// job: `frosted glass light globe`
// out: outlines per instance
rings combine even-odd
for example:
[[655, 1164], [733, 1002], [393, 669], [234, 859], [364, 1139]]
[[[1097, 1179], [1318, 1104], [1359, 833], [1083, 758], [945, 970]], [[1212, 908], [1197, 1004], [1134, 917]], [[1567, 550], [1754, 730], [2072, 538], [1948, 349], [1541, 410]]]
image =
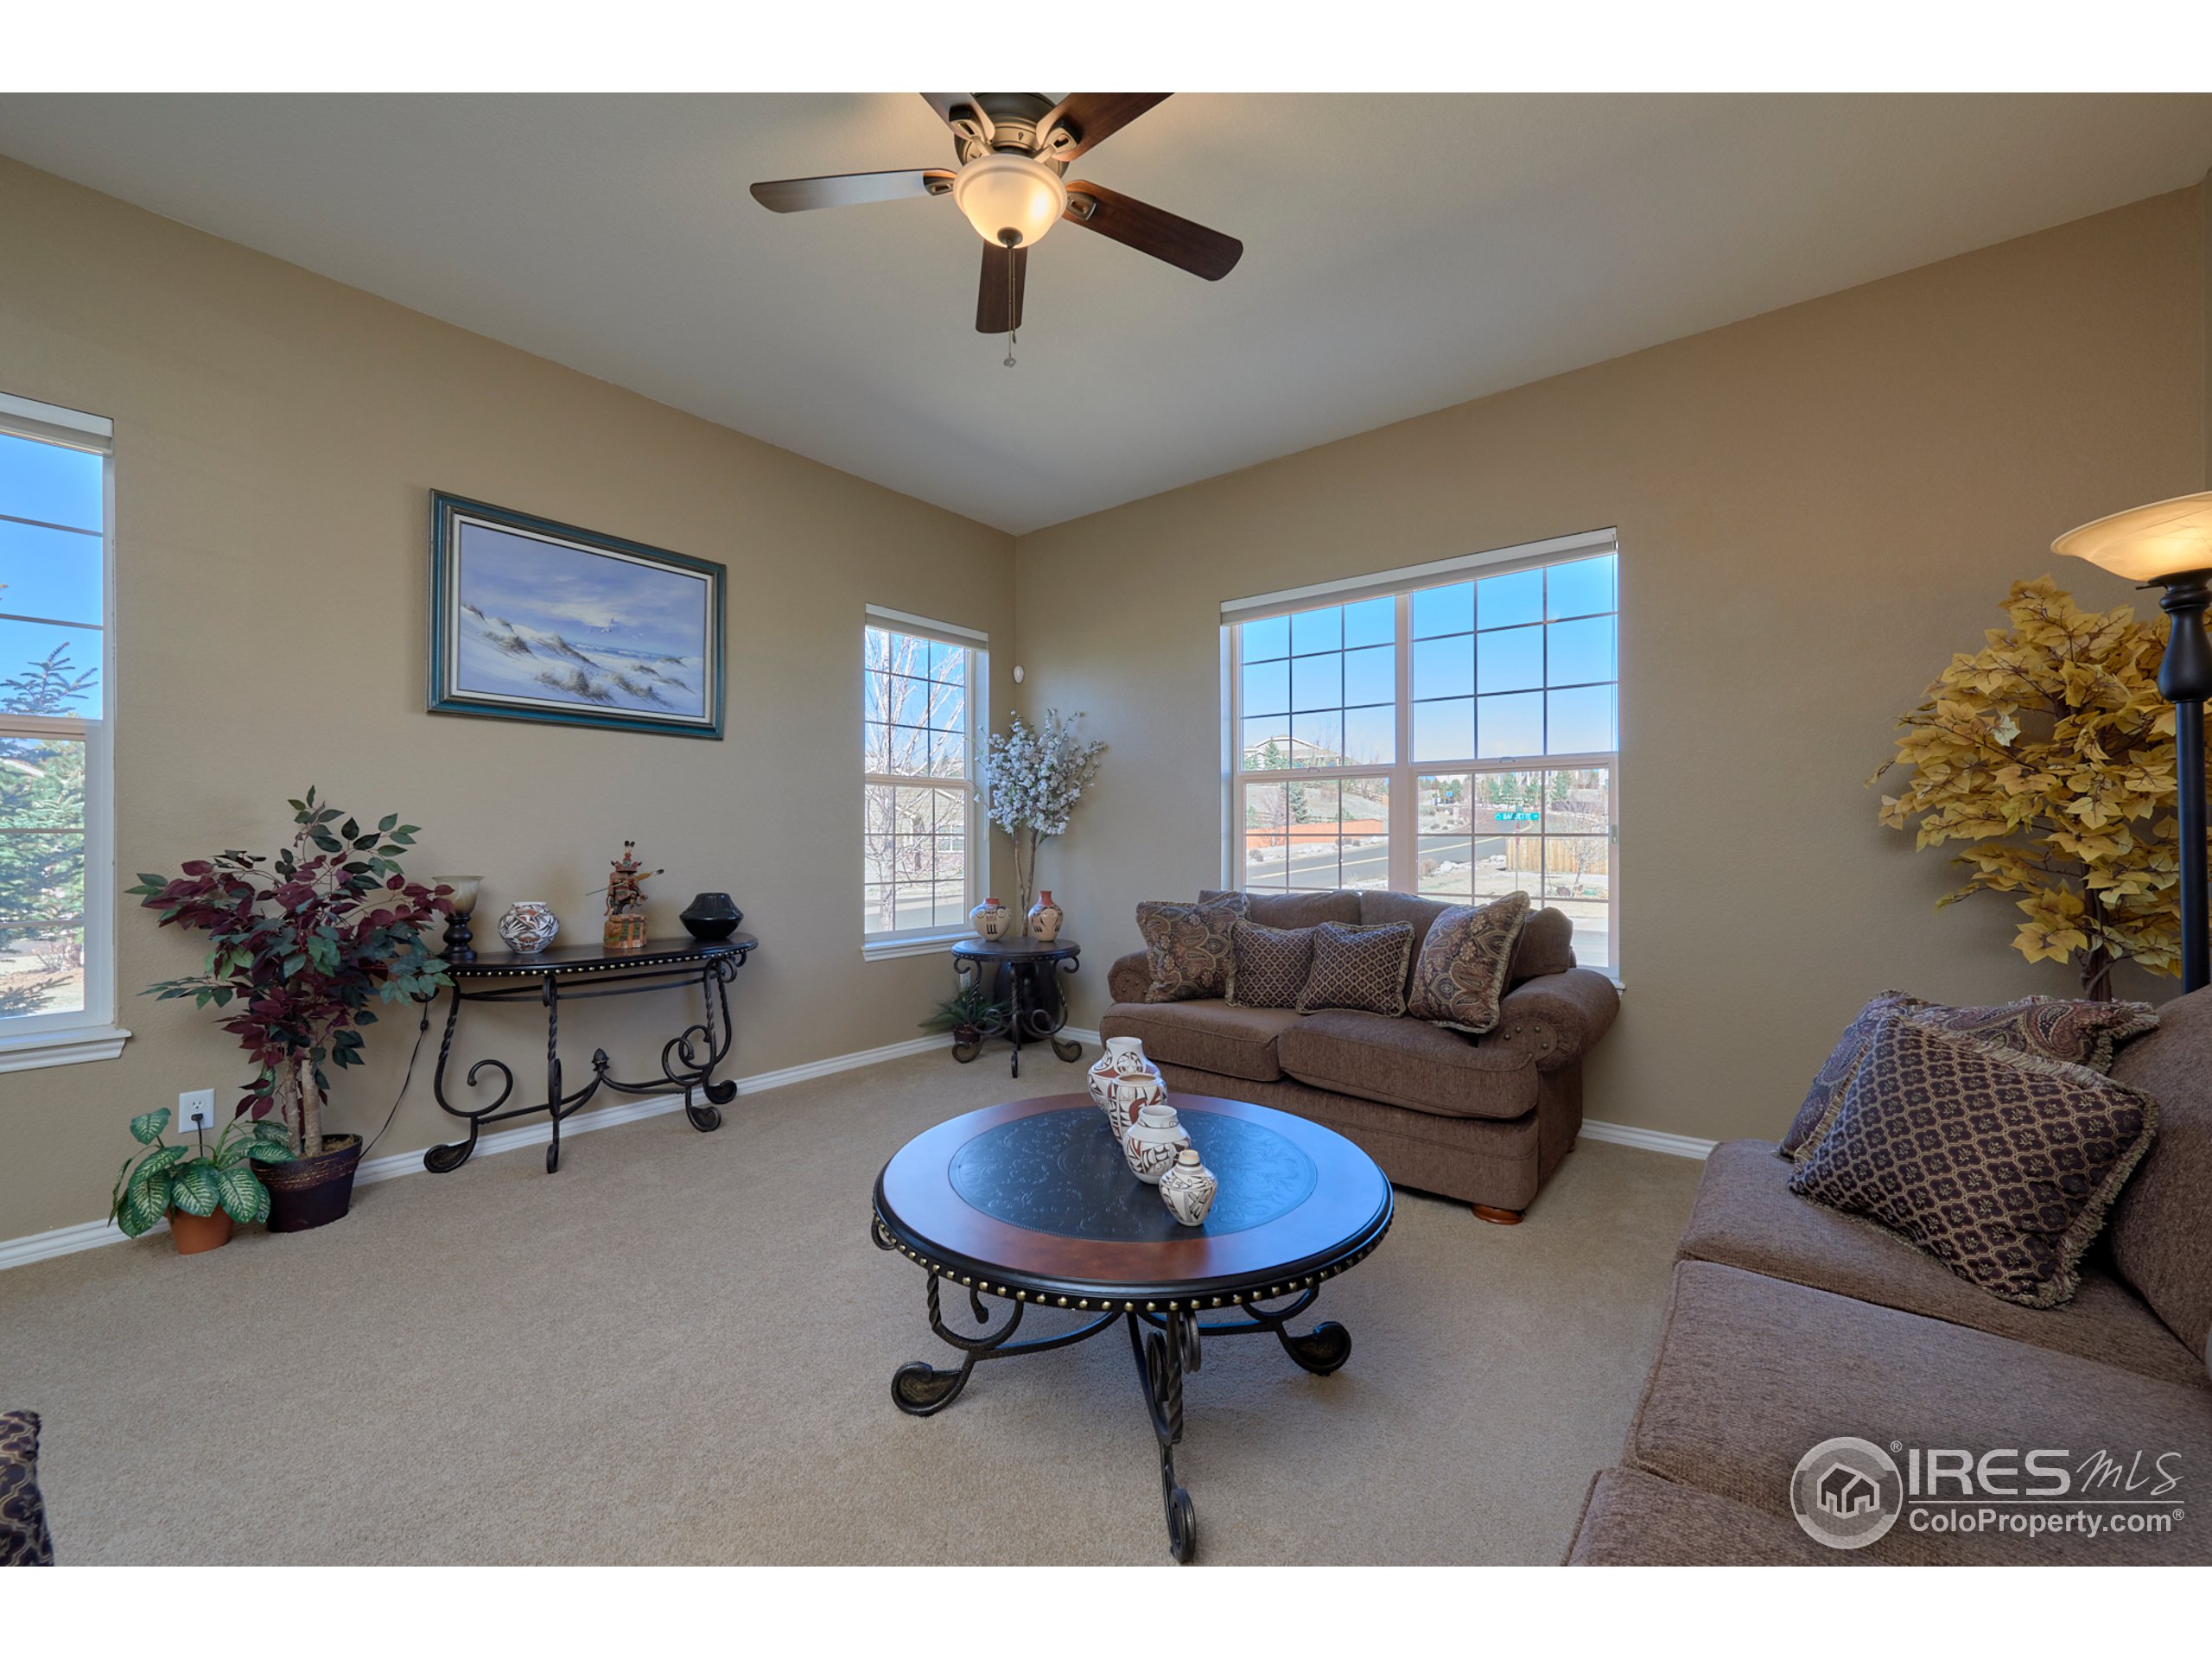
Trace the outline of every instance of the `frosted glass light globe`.
[[2212, 569], [2212, 491], [2176, 498], [2130, 509], [2079, 527], [2053, 542], [2054, 552], [2082, 558], [2138, 582], [2156, 582], [2175, 574]]
[[988, 243], [1011, 247], [1027, 247], [1039, 239], [1062, 215], [1068, 200], [1065, 186], [1057, 171], [1031, 158], [1009, 152], [993, 152], [964, 164], [955, 176], [951, 191], [957, 206]]

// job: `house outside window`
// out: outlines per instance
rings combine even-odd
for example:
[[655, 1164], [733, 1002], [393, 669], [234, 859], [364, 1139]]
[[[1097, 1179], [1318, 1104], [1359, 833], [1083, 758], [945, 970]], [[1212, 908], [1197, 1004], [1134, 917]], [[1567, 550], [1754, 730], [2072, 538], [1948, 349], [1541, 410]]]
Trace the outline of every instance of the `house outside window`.
[[1618, 976], [1617, 790], [1618, 771], [1618, 547], [1608, 531], [1232, 603], [1223, 609], [1228, 732], [1226, 880], [1251, 892], [1366, 888], [1413, 892], [1449, 902], [1478, 902], [1520, 889], [1573, 918], [1578, 960]]
[[111, 429], [104, 418], [0, 394], [0, 1071], [113, 1057], [127, 1033], [116, 1030], [112, 853]]
[[968, 931], [968, 913], [980, 899], [987, 843], [975, 783], [975, 754], [986, 717], [981, 689], [988, 684], [986, 638], [969, 630], [870, 606], [863, 631], [861, 747], [863, 772], [862, 950], [871, 957], [932, 951]]

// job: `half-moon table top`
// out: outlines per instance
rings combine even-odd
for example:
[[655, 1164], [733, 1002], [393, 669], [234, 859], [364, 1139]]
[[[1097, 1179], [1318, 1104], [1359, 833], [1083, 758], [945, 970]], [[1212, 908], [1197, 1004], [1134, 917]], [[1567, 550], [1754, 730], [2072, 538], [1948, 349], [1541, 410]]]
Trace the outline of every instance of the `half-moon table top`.
[[1085, 1093], [1063, 1094], [1001, 1104], [960, 1116], [920, 1134], [890, 1159], [877, 1181], [874, 1202], [880, 1229], [896, 1248], [957, 1282], [1019, 1298], [1083, 1308], [1226, 1306], [1302, 1289], [1353, 1264], [1378, 1243], [1392, 1220], [1391, 1187], [1373, 1160], [1342, 1135], [1306, 1120], [1255, 1103], [1179, 1091], [1171, 1100], [1200, 1158], [1219, 1179], [1219, 1192], [1203, 1226], [1185, 1228], [1169, 1214], [1156, 1189], [1131, 1174], [1103, 1114]]

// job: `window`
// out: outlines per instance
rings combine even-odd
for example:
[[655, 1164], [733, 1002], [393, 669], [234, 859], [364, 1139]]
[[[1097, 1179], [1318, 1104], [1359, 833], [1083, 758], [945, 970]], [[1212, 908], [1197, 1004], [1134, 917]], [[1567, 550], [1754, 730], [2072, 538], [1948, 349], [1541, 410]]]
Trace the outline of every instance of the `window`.
[[1617, 551], [1610, 532], [1224, 607], [1230, 743], [1229, 879], [1252, 891], [1386, 888], [1465, 903], [1522, 889], [1573, 918], [1577, 957], [1586, 965], [1617, 969], [1612, 872], [1618, 753]]
[[0, 1070], [114, 1055], [124, 1034], [110, 1029], [114, 1010], [109, 738], [112, 710], [108, 619], [109, 425], [103, 419], [0, 395]]
[[985, 684], [982, 635], [870, 607], [863, 635], [862, 738], [864, 778], [863, 946], [869, 954], [898, 954], [900, 945], [923, 949], [966, 930], [969, 912], [977, 901], [982, 842], [973, 779], [976, 736], [983, 720], [974, 688]]

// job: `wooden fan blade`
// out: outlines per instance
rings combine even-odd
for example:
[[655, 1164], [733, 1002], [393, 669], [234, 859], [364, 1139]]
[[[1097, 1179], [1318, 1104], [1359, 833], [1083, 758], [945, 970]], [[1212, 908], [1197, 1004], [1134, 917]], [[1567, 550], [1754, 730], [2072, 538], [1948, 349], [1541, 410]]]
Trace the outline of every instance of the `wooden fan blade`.
[[988, 244], [984, 245], [976, 318], [976, 332], [986, 334], [1006, 334], [1019, 328], [1021, 320], [1027, 248], [1011, 249]]
[[1137, 200], [1086, 181], [1072, 181], [1067, 187], [1070, 200], [1064, 218], [1210, 281], [1218, 281], [1236, 266], [1244, 245], [1235, 238]]
[[1057, 160], [1072, 161], [1171, 96], [1167, 93], [1114, 93], [1079, 92], [1067, 95], [1037, 128], [1041, 139], [1048, 139], [1055, 125], [1066, 126], [1072, 137], [1072, 144], [1051, 148]]
[[987, 144], [995, 133], [994, 124], [974, 93], [967, 92], [925, 92], [919, 94], [945, 124], [957, 130], [960, 120], [971, 120]]
[[756, 182], [751, 186], [751, 194], [761, 205], [780, 213], [946, 194], [954, 175], [945, 168], [855, 174]]

